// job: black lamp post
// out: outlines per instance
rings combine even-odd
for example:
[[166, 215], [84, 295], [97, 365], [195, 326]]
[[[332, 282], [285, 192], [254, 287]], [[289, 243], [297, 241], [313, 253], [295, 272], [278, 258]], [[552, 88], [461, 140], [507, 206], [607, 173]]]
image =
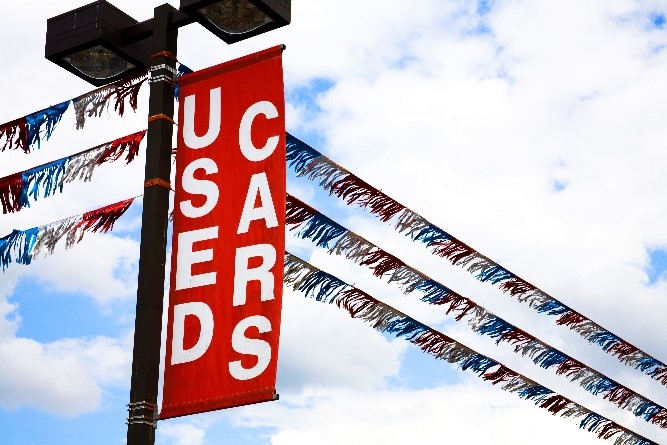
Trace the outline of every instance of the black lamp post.
[[174, 105], [173, 92], [177, 47], [177, 32], [179, 27], [198, 22], [229, 44], [290, 24], [291, 0], [181, 0], [180, 10], [168, 4], [155, 7], [153, 19], [139, 22], [104, 0], [98, 1], [52, 18], [48, 20], [45, 51], [46, 58], [91, 83], [99, 87], [149, 67], [151, 73], [145, 178], [133, 355], [127, 438], [127, 445], [154, 445], [157, 416], [157, 401], [164, 290], [169, 196], [168, 184], [170, 179]]

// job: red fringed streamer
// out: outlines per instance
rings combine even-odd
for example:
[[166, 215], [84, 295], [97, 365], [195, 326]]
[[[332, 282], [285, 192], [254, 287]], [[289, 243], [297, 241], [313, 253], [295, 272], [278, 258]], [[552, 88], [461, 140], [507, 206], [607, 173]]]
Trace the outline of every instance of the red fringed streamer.
[[663, 385], [667, 385], [667, 366], [665, 366], [655, 371], [651, 374], [655, 380], [656, 380], [660, 381]]
[[3, 214], [15, 212], [20, 210], [21, 206], [20, 200], [22, 188], [22, 173], [17, 173], [0, 179], [0, 201], [2, 204], [3, 210]]
[[125, 99], [129, 97], [129, 103], [132, 109], [136, 111], [138, 103], [138, 94], [141, 87], [148, 77], [146, 72], [142, 72], [137, 75], [124, 81], [121, 81], [114, 85], [113, 89], [103, 98], [105, 102], [115, 96], [114, 110], [118, 112], [120, 116], [123, 116], [125, 109]]
[[81, 221], [73, 228], [76, 230], [81, 230], [79, 241], [82, 239], [84, 233], [88, 231], [105, 233], [112, 229], [115, 222], [120, 218], [133, 202], [134, 198], [130, 199], [113, 204], [107, 206], [84, 214]]
[[511, 279], [502, 283], [499, 287], [502, 291], [508, 293], [513, 296], [524, 294], [536, 290], [535, 286], [529, 283], [518, 277], [515, 277]]
[[359, 202], [362, 207], [367, 207], [372, 213], [376, 215], [384, 222], [389, 220], [399, 212], [405, 209], [405, 206], [397, 202], [382, 192], [376, 190], [374, 195], [362, 198]]
[[571, 400], [561, 395], [552, 395], [544, 400], [540, 403], [540, 407], [546, 409], [551, 413], [555, 415], [562, 411], [571, 401]]
[[460, 310], [460, 314], [455, 317], [455, 320], [459, 321], [472, 309], [478, 305], [472, 301], [459, 295], [452, 295], [449, 308], [448, 308], [446, 313], [448, 314], [453, 311]]
[[580, 362], [572, 358], [567, 358], [566, 360], [559, 364], [556, 370], [557, 374], [563, 375], [570, 376], [575, 373], [586, 368], [586, 366]]
[[526, 343], [535, 339], [534, 337], [522, 330], [514, 326], [511, 330], [501, 334], [496, 343], [505, 342], [517, 346], [517, 350], [522, 345]]
[[609, 421], [602, 426], [598, 432], [598, 438], [603, 439], [609, 439], [619, 432], [624, 431], [624, 428], [612, 421]]
[[399, 212], [406, 208], [379, 190], [373, 187], [353, 174], [349, 174], [331, 185], [330, 192], [343, 199], [349, 204], [357, 202], [362, 207], [368, 208], [372, 213], [378, 216], [381, 220], [386, 222]]
[[378, 249], [365, 256], [360, 265], [364, 266], [368, 266], [372, 269], [375, 276], [380, 277], [386, 273], [393, 271], [401, 267], [406, 266], [404, 262], [392, 255], [382, 250]]
[[429, 331], [425, 331], [412, 341], [417, 346], [424, 352], [437, 356], [442, 351], [444, 347], [454, 342], [452, 339], [438, 332]]
[[368, 199], [370, 197], [376, 195], [379, 191], [353, 174], [348, 174], [348, 175], [337, 181], [332, 184], [330, 192], [343, 199], [349, 204], [353, 203], [364, 198]]
[[374, 304], [376, 300], [371, 296], [360, 290], [355, 288], [351, 288], [341, 291], [336, 301], [338, 307], [348, 311], [351, 317], [356, 318], [358, 314]]
[[145, 135], [146, 130], [117, 139], [111, 142], [106, 150], [101, 155], [96, 162], [97, 166], [105, 162], [114, 161], [118, 160], [122, 156], [124, 152], [127, 152], [125, 158], [127, 164], [133, 161], [139, 150], [139, 146]]
[[627, 357], [625, 356], [631, 355], [640, 350], [636, 347], [624, 341], [618, 343], [611, 346], [607, 351], [607, 352], [620, 358]]
[[491, 381], [493, 385], [503, 382], [508, 381], [518, 376], [518, 373], [511, 370], [503, 365], [501, 365], [496, 371], [490, 372], [483, 375], [483, 380]]
[[559, 325], [563, 325], [567, 326], [571, 328], [583, 322], [589, 320], [584, 316], [574, 311], [568, 311], [562, 315], [556, 322]]
[[619, 407], [622, 408], [629, 400], [635, 393], [626, 387], [621, 385], [620, 385], [605, 394], [604, 398], [615, 404]]
[[662, 428], [667, 428], [667, 409], [663, 408], [659, 411], [652, 417], [651, 422], [652, 423]]
[[316, 210], [294, 197], [288, 195], [286, 199], [286, 225], [294, 225], [289, 230], [293, 230], [310, 219], [318, 213]]
[[454, 265], [455, 265], [466, 258], [476, 253], [476, 251], [471, 247], [456, 239], [453, 239], [442, 242], [434, 243], [433, 252], [435, 255], [446, 258]]
[[25, 117], [0, 125], [0, 139], [4, 138], [6, 139], [0, 150], [21, 148], [27, 154], [30, 150], [27, 143], [28, 133], [28, 129]]

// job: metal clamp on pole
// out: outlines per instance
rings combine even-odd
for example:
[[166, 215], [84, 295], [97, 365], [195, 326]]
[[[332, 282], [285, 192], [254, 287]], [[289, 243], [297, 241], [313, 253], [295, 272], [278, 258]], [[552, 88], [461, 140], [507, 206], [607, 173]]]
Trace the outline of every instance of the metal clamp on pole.
[[[150, 75], [149, 83], [164, 81], [168, 83], [173, 85], [175, 82], [177, 74], [176, 69], [173, 68], [165, 64], [159, 64], [161, 65], [150, 66]], [[163, 70], [170, 74], [161, 74], [158, 72]]]
[[157, 427], [158, 414], [157, 405], [145, 401], [128, 404], [128, 416], [126, 424], [128, 425], [135, 424], [144, 424], [149, 425], [156, 429]]

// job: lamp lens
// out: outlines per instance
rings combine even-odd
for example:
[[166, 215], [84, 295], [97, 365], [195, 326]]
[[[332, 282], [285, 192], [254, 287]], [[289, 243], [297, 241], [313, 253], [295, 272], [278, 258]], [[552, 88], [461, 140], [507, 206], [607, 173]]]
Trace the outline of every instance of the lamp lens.
[[97, 79], [105, 79], [113, 77], [135, 67], [134, 65], [115, 53], [100, 45], [96, 46], [64, 57], [64, 60], [85, 75]]
[[223, 0], [216, 3], [203, 7], [198, 10], [200, 14], [224, 32], [231, 34], [241, 34], [249, 32], [273, 21], [269, 16], [248, 0]]

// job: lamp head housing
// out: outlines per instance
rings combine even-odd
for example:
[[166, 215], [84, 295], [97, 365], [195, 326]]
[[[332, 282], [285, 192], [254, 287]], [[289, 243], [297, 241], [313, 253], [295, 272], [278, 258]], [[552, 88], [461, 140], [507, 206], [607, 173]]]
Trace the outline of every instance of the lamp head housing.
[[185, 12], [224, 41], [231, 44], [272, 30], [289, 24], [291, 20], [291, 0], [181, 0], [180, 9]]
[[104, 85], [142, 70], [149, 66], [150, 38], [134, 43], [125, 43], [123, 31], [137, 24], [138, 21], [104, 0], [97, 1], [52, 18], [48, 19], [45, 50], [45, 57], [64, 68], [96, 86]]

